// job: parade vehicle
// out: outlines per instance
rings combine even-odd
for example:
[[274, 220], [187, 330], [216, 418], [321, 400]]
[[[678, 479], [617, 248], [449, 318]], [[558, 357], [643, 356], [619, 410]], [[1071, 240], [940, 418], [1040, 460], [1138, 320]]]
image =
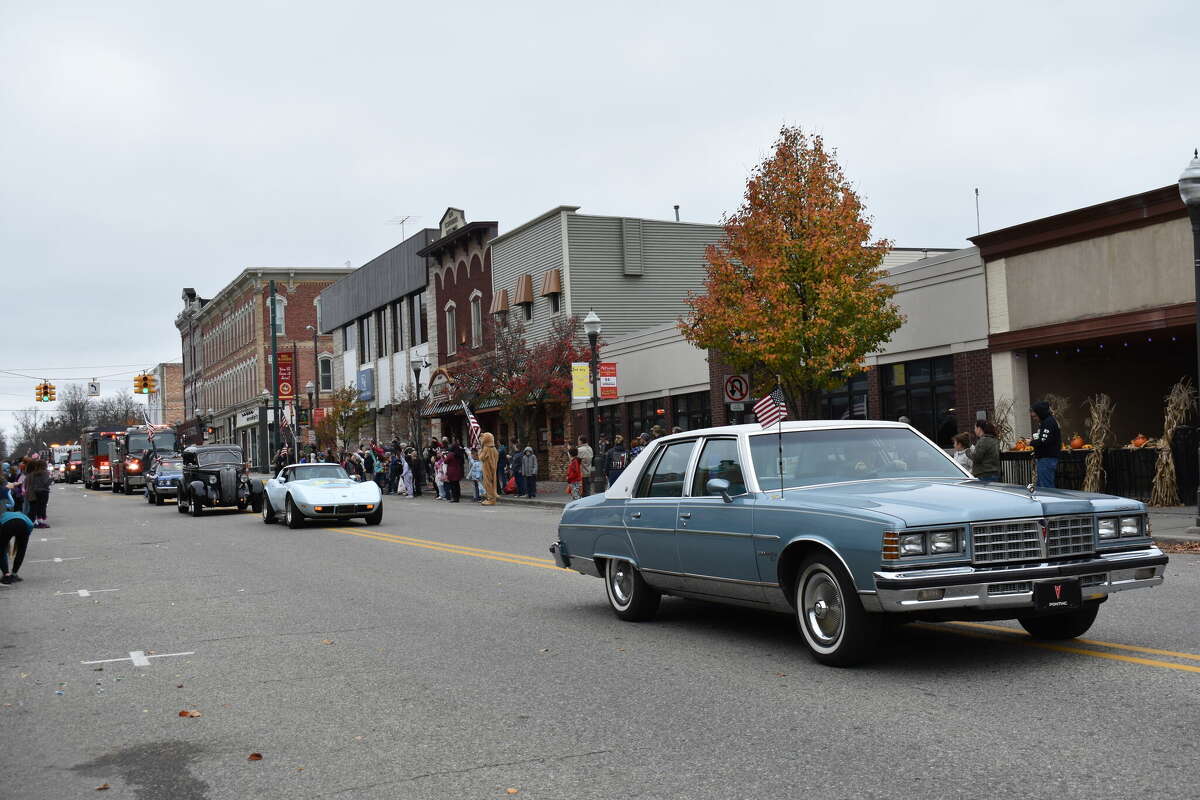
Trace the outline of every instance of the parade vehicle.
[[128, 428], [121, 437], [117, 438], [117, 451], [111, 465], [112, 492], [129, 494], [145, 485], [145, 471], [153, 454], [172, 454], [175, 450], [175, 433], [169, 430], [156, 430], [151, 439], [149, 426], [142, 425]]
[[241, 448], [236, 445], [222, 444], [218, 445], [192, 445], [183, 451], [177, 503], [179, 513], [190, 513], [195, 517], [201, 516], [205, 508], [234, 507], [241, 511], [251, 508], [256, 513], [262, 510], [263, 492], [261, 482], [251, 478], [248, 464], [244, 460]]
[[336, 464], [315, 463], [311, 464], [292, 464], [281, 469], [276, 477], [266, 482], [262, 514], [264, 523], [272, 524], [280, 515], [289, 528], [298, 528], [307, 520], [347, 520], [360, 517], [368, 524], [377, 526], [382, 520], [382, 492], [374, 481], [359, 482], [351, 478], [341, 466]]
[[50, 471], [52, 477], [55, 482], [64, 482], [67, 480], [68, 466], [72, 449], [72, 445], [68, 444], [64, 445], [56, 444], [52, 444], [49, 448], [47, 461]]
[[124, 435], [123, 431], [107, 431], [94, 427], [84, 428], [80, 435], [82, 479], [87, 489], [98, 489], [111, 482], [109, 444], [113, 439]]
[[167, 498], [177, 498], [179, 484], [182, 479], [182, 461], [180, 457], [175, 455], [153, 457], [145, 474], [145, 495], [148, 503], [161, 506]]
[[68, 460], [65, 466], [65, 481], [68, 483], [74, 483], [80, 480], [82, 475], [82, 448], [77, 445], [73, 445], [70, 450]]
[[849, 665], [870, 657], [886, 621], [1015, 619], [1036, 639], [1070, 639], [1087, 632], [1103, 602], [1116, 592], [1161, 585], [1168, 558], [1153, 543], [1144, 503], [1109, 495], [977, 481], [931, 441], [906, 424], [869, 421], [784, 422], [778, 429], [745, 424], [665, 436], [643, 451], [605, 493], [568, 503], [560, 519], [558, 540], [550, 547], [558, 565], [603, 579], [609, 603], [618, 617], [632, 621], [652, 619], [664, 593], [791, 613], [812, 656], [829, 665]]

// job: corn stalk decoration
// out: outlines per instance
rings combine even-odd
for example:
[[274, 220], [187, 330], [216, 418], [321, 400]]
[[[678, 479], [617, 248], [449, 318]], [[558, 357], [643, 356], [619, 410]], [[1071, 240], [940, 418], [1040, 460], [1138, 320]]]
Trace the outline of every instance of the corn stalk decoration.
[[1015, 443], [1014, 432], [1014, 402], [1012, 398], [1003, 395], [995, 403], [993, 423], [996, 429], [996, 437], [1002, 450], [1009, 450]]
[[1087, 399], [1084, 404], [1090, 415], [1087, 421], [1092, 449], [1086, 456], [1085, 465], [1085, 476], [1082, 489], [1089, 492], [1103, 492], [1105, 481], [1105, 472], [1103, 468], [1103, 456], [1106, 443], [1111, 433], [1111, 423], [1115, 405], [1110, 397], [1105, 394], [1098, 394]]
[[1065, 440], [1068, 437], [1071, 426], [1069, 419], [1069, 413], [1071, 406], [1070, 397], [1051, 393], [1047, 393], [1043, 399], [1049, 406], [1050, 412], [1055, 418], [1058, 423], [1061, 433]]
[[1197, 390], [1185, 376], [1175, 384], [1165, 398], [1165, 409], [1162, 445], [1159, 449], [1150, 502], [1151, 506], [1173, 506], [1182, 504], [1178, 492], [1178, 484], [1172, 450], [1173, 435], [1178, 426], [1188, 419], [1195, 410], [1197, 402]]

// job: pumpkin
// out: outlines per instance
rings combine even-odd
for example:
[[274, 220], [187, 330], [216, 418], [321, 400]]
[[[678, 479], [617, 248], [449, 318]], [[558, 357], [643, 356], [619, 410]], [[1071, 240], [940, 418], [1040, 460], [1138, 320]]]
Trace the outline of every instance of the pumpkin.
[[1083, 449], [1085, 445], [1085, 441], [1080, 434], [1076, 433], [1070, 441], [1070, 447], [1074, 449]]
[[1132, 446], [1136, 448], [1140, 448], [1146, 445], [1149, 440], [1144, 434], [1139, 433], [1130, 442]]

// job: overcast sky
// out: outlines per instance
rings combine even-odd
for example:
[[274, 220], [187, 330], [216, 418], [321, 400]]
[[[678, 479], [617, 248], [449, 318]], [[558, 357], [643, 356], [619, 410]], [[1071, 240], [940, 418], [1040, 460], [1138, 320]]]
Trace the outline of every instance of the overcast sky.
[[[984, 231], [1174, 183], [1200, 139], [1195, 2], [998, 3], [862, 2], [497, 3], [311, 2], [0, 2], [0, 308], [6, 332], [0, 370], [65, 380], [126, 371], [104, 383], [106, 391], [127, 390], [131, 370], [181, 356], [174, 319], [184, 285], [209, 297], [247, 265], [360, 265], [401, 239], [392, 217], [415, 215], [414, 225], [434, 226], [447, 205], [462, 207], [470, 219], [498, 219], [502, 232], [558, 204], [579, 204], [584, 212], [669, 218], [677, 202], [686, 221], [715, 222], [738, 205], [748, 171], [762, 158], [782, 124], [797, 124], [826, 136], [875, 218], [876, 232], [902, 246], [963, 246], [976, 231], [973, 189], [981, 187]], [[11, 410], [29, 406], [35, 380], [0, 374], [0, 426], [11, 426]]]

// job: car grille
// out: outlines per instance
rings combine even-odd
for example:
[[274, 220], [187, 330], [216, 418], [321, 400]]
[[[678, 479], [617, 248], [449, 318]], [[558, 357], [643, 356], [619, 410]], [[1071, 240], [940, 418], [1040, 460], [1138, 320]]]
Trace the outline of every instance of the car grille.
[[990, 563], [1067, 557], [1091, 553], [1094, 549], [1093, 519], [1090, 515], [1051, 517], [1046, 520], [1047, 532], [1044, 552], [1041, 537], [1042, 520], [1022, 520], [972, 525], [973, 559], [975, 563]]
[[972, 526], [973, 560], [977, 563], [988, 563], [1041, 558], [1040, 520], [1023, 520], [1019, 521], [978, 524]]
[[1091, 553], [1094, 549], [1093, 518], [1089, 516], [1071, 516], [1067, 517], [1048, 517], [1047, 557], [1054, 558]]
[[358, 513], [367, 511], [367, 508], [366, 504], [345, 504], [335, 506], [334, 511], [335, 514], [343, 514]]
[[1015, 582], [992, 584], [988, 585], [987, 590], [989, 595], [997, 595], [1027, 593], [1032, 591], [1032, 582], [1027, 581], [1023, 582]]

